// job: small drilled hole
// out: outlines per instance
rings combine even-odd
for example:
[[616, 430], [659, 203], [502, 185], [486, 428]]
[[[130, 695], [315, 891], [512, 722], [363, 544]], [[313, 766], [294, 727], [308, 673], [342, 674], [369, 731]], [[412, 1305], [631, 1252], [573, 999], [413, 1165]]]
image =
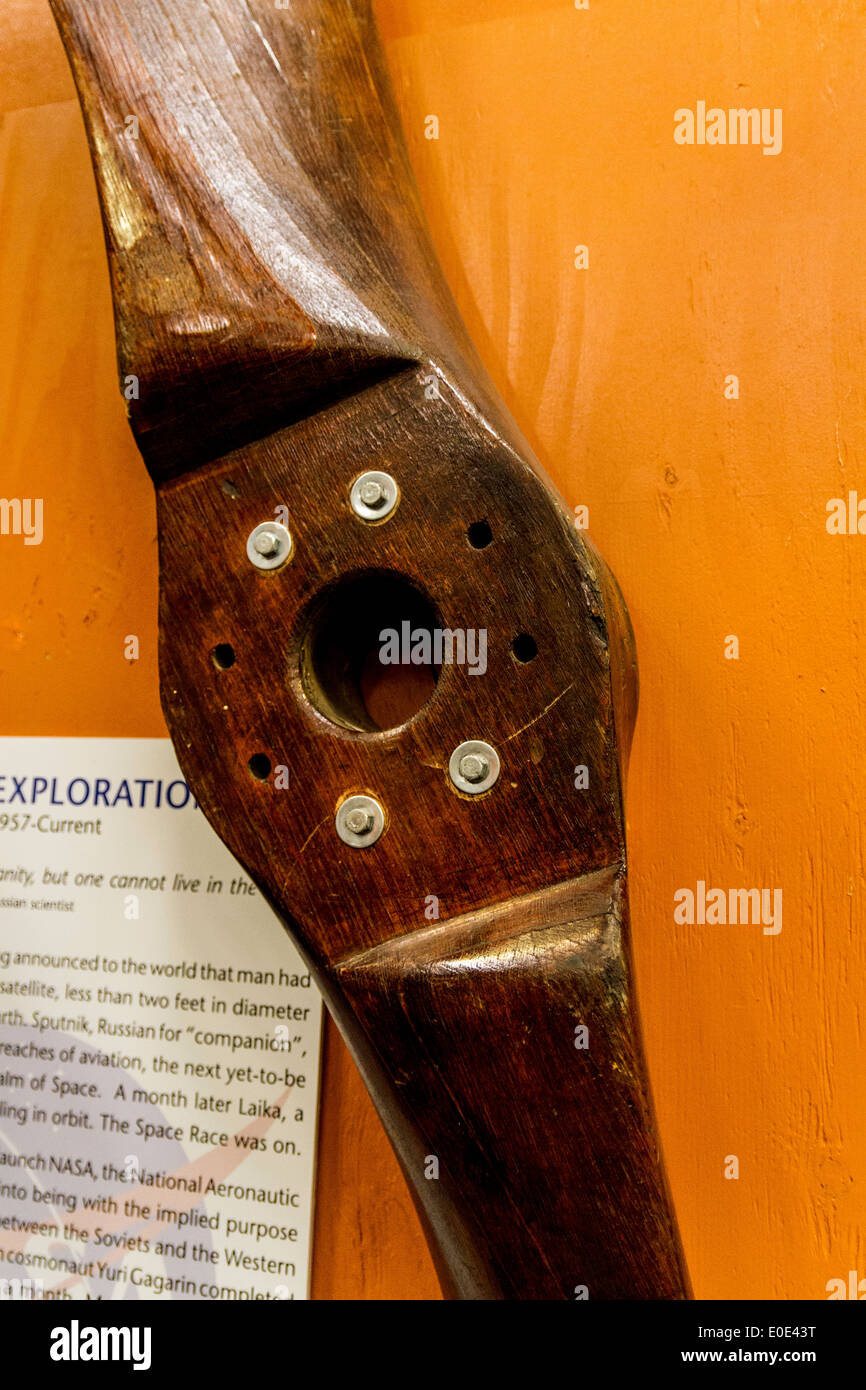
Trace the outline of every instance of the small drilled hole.
[[249, 770], [253, 777], [259, 780], [265, 780], [269, 776], [271, 769], [271, 762], [265, 754], [259, 753], [254, 755], [249, 759], [248, 766]]
[[492, 531], [490, 525], [485, 519], [481, 521], [474, 522], [467, 528], [467, 537], [471, 546], [477, 549], [481, 549], [486, 547], [492, 542]]
[[211, 654], [214, 665], [219, 669], [223, 670], [228, 669], [234, 665], [236, 659], [236, 655], [232, 646], [227, 643], [220, 643], [213, 650]]
[[512, 652], [517, 661], [524, 664], [532, 661], [537, 654], [538, 649], [535, 641], [529, 634], [519, 634], [512, 643]]

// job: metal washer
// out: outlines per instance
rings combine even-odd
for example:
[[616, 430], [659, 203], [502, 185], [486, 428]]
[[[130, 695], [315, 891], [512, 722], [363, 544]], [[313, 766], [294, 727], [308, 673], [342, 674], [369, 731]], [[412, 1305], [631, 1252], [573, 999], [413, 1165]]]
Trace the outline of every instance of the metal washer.
[[[470, 795], [478, 795], [490, 789], [496, 782], [500, 773], [500, 759], [495, 749], [487, 742], [480, 740], [468, 740], [459, 745], [452, 754], [449, 761], [449, 775], [454, 786], [459, 790]], [[481, 781], [469, 781], [461, 774], [460, 765], [463, 759], [471, 755], [482, 757], [489, 763], [488, 774]]]
[[[249, 533], [246, 549], [248, 558], [255, 567], [264, 570], [272, 570], [280, 567], [289, 559], [293, 548], [292, 536], [285, 526], [277, 522], [262, 522]], [[272, 555], [264, 555], [255, 548], [256, 538], [265, 533], [271, 533], [277, 538], [278, 546]]]
[[[367, 471], [355, 479], [351, 487], [349, 497], [351, 508], [357, 517], [366, 522], [376, 522], [384, 520], [392, 515], [398, 503], [400, 496], [399, 487], [392, 476], [382, 471]], [[378, 484], [384, 495], [383, 500], [377, 505], [371, 506], [364, 502], [361, 493], [368, 484]]]
[[[385, 827], [385, 814], [382, 805], [374, 798], [365, 794], [357, 794], [346, 798], [338, 807], [335, 818], [335, 828], [340, 839], [347, 845], [357, 848], [365, 848], [374, 844], [380, 837]], [[357, 834], [350, 829], [346, 823], [347, 819], [353, 811], [367, 812], [372, 818], [373, 823], [370, 829], [362, 834]]]

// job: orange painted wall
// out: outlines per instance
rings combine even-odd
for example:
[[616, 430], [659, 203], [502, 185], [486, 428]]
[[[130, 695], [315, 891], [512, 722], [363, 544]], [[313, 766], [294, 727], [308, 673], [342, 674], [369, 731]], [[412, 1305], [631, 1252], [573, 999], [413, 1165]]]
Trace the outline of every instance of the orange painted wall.
[[[647, 1044], [668, 1167], [698, 1297], [824, 1298], [826, 1281], [866, 1267], [866, 1122], [862, 1078], [866, 937], [859, 923], [863, 890], [863, 589], [866, 537], [827, 534], [826, 501], [866, 487], [863, 315], [866, 302], [866, 177], [860, 144], [866, 124], [866, 31], [854, 0], [699, 1], [590, 0], [589, 10], [543, 0], [379, 0], [378, 9], [419, 182], [448, 278], [495, 381], [569, 503], [589, 506], [590, 532], [621, 580], [635, 626], [643, 683], [628, 802], [636, 954]], [[0, 732], [161, 736], [155, 656], [155, 522], [150, 486], [128, 434], [116, 387], [107, 274], [84, 135], [59, 43], [43, 0], [5, 0], [0, 22], [0, 492], [45, 498], [46, 536], [39, 548], [0, 536]], [[314, 1280], [316, 1297], [436, 1297], [436, 1282], [397, 1167], [341, 1042], [328, 1030]], [[676, 145], [673, 111], [697, 103], [783, 109], [783, 150]], [[673, 893], [702, 879], [712, 886], [783, 889], [783, 927], [675, 925]], [[142, 660], [130, 667], [121, 656], [124, 635], [142, 638]], [[589, 269], [574, 269], [575, 245], [589, 247]], [[427, 115], [439, 116], [439, 140], [424, 139]], [[739, 1180], [723, 1178], [729, 1154], [739, 1156]], [[727, 375], [739, 377], [739, 400], [724, 398]], [[729, 635], [739, 637], [739, 660], [724, 658]]]

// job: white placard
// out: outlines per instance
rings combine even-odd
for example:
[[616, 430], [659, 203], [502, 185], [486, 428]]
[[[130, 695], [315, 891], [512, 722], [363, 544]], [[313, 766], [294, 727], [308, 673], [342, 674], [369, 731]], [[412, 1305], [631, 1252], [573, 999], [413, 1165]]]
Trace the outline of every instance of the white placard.
[[286, 1299], [308, 1297], [322, 1000], [274, 915], [208, 825], [185, 785], [168, 739], [0, 738], [0, 1282], [0, 1291], [70, 1299]]

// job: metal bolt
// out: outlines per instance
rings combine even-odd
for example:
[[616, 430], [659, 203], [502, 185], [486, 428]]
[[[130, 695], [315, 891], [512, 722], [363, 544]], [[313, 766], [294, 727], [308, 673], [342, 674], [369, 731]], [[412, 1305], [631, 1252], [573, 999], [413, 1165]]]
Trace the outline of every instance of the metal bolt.
[[385, 502], [385, 492], [383, 487], [378, 481], [372, 480], [367, 480], [360, 485], [359, 490], [359, 495], [362, 502], [368, 507], [377, 508]]
[[274, 522], [263, 522], [253, 529], [247, 540], [247, 556], [255, 567], [264, 570], [273, 570], [283, 565], [289, 558], [292, 552], [293, 544], [290, 532], [282, 524]]
[[496, 783], [500, 772], [500, 761], [495, 749], [489, 744], [480, 740], [469, 740], [456, 747], [449, 760], [449, 774], [452, 782], [458, 790], [474, 795], [487, 791]]
[[372, 813], [360, 809], [356, 809], [348, 813], [345, 817], [345, 826], [352, 834], [360, 836], [367, 834], [373, 825], [374, 819]]
[[489, 760], [478, 754], [467, 754], [461, 758], [459, 765], [460, 774], [467, 781], [474, 783], [482, 782], [488, 774], [490, 769]]
[[369, 471], [356, 478], [351, 487], [349, 497], [351, 507], [356, 516], [363, 521], [372, 522], [384, 520], [393, 513], [398, 503], [400, 495], [398, 486], [392, 475], [379, 471]]
[[254, 547], [259, 554], [266, 557], [274, 555], [279, 548], [279, 538], [271, 531], [263, 531], [256, 535], [253, 541]]
[[337, 809], [335, 820], [335, 828], [340, 839], [348, 845], [358, 848], [365, 848], [375, 843], [385, 829], [385, 813], [380, 803], [374, 798], [365, 794], [358, 794], [347, 798]]

